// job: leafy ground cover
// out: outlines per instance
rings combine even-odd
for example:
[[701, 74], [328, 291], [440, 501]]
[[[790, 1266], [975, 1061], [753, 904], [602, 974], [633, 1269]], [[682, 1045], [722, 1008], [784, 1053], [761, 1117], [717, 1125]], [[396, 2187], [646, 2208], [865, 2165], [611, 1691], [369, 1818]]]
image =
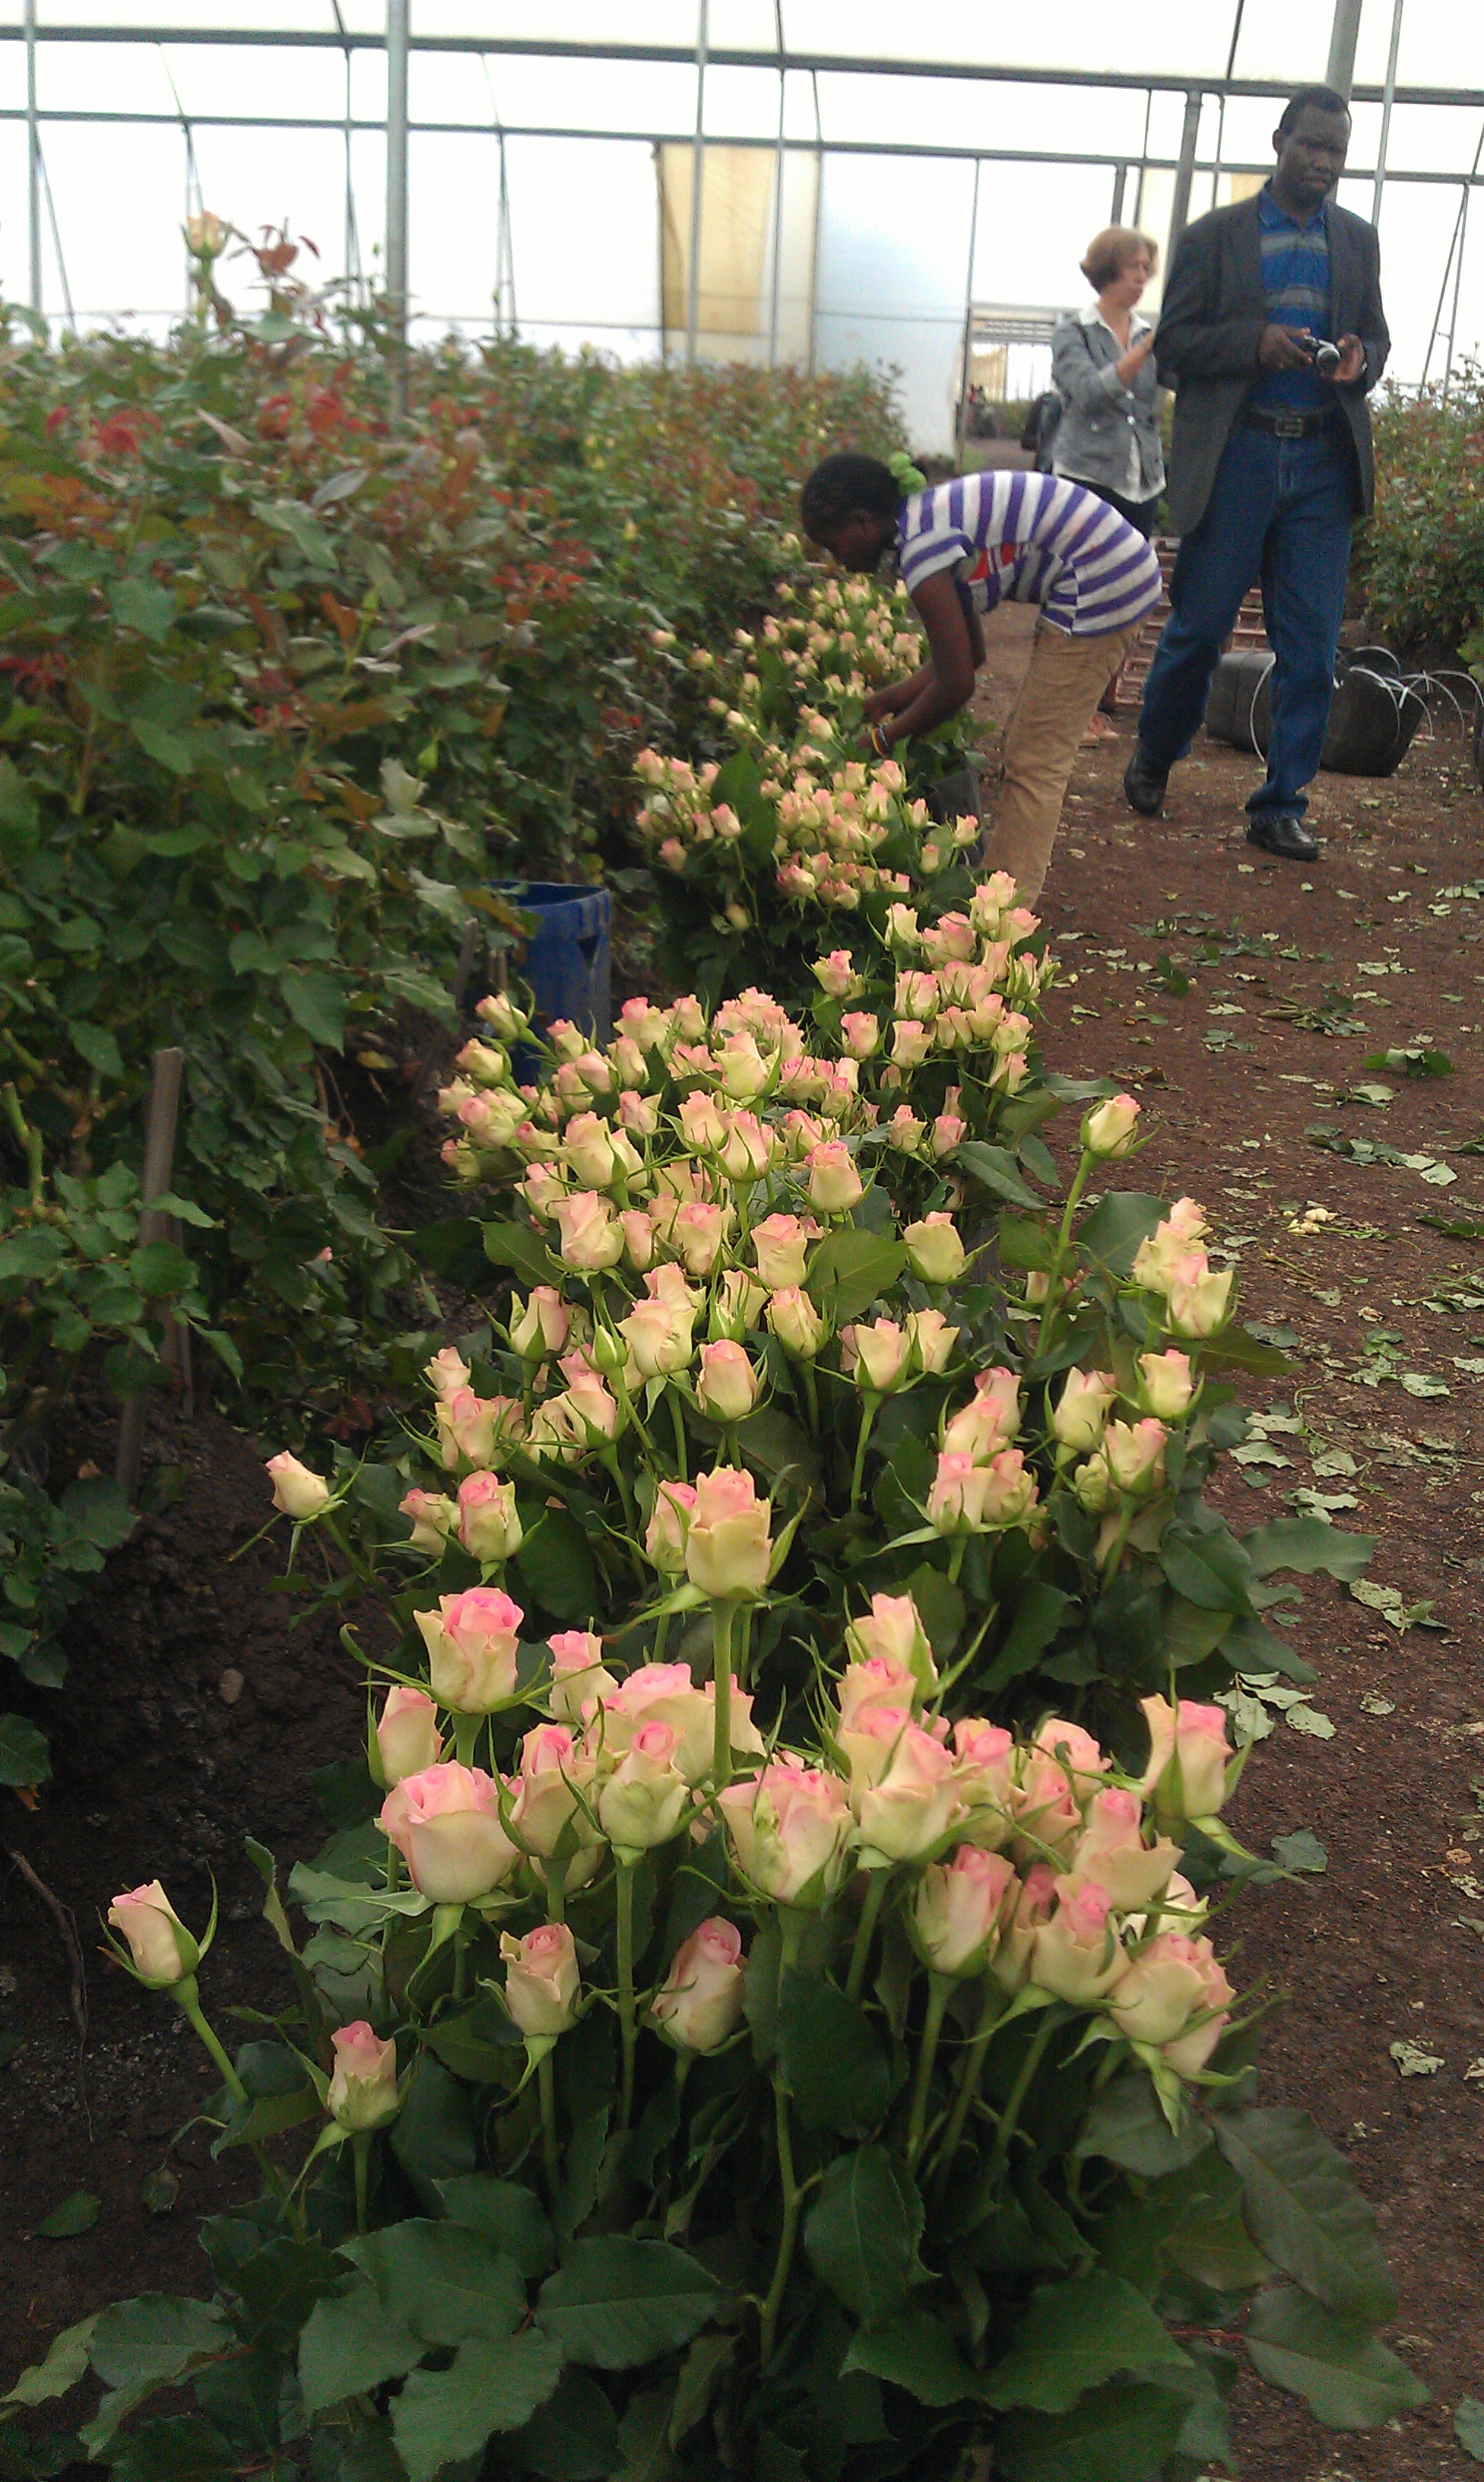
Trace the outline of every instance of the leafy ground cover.
[[1354, 588], [1367, 609], [1368, 625], [1388, 646], [1433, 661], [1476, 660], [1484, 595], [1484, 500], [1477, 479], [1484, 430], [1484, 372], [1468, 363], [1452, 382], [1445, 401], [1436, 388], [1422, 397], [1382, 396], [1374, 411], [1378, 484], [1376, 515], [1358, 538]]

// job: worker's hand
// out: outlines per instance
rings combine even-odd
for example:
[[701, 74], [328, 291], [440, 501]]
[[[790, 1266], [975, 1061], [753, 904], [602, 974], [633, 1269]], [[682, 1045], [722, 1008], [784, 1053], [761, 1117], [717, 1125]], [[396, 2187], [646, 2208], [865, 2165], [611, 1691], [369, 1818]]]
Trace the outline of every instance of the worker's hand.
[[864, 716], [868, 724], [877, 723], [885, 717], [902, 712], [915, 695], [914, 685], [910, 680], [888, 685], [872, 693], [865, 701]]
[[1352, 384], [1363, 377], [1365, 368], [1365, 349], [1361, 340], [1353, 334], [1347, 334], [1337, 340], [1341, 356], [1340, 364], [1330, 375], [1333, 383], [1337, 386]]
[[1277, 323], [1270, 323], [1263, 329], [1258, 351], [1259, 363], [1263, 369], [1274, 371], [1311, 369], [1315, 341], [1307, 330], [1295, 330]]

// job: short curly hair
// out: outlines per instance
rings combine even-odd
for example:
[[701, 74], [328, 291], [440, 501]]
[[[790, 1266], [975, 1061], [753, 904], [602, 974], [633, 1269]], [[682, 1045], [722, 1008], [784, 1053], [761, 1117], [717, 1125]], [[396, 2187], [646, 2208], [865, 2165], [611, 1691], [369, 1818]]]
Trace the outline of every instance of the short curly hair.
[[1080, 272], [1095, 291], [1100, 292], [1118, 277], [1137, 251], [1143, 249], [1149, 251], [1151, 275], [1159, 265], [1159, 246], [1152, 237], [1139, 229], [1116, 224], [1102, 229], [1093, 239], [1080, 265]]

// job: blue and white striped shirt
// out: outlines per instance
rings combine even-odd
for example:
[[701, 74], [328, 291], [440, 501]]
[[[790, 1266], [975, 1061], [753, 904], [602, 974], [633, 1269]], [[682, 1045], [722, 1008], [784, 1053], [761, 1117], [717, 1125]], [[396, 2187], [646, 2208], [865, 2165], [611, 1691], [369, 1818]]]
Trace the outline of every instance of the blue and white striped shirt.
[[1059, 477], [1017, 470], [998, 470], [970, 474], [908, 497], [896, 524], [898, 574], [911, 594], [928, 576], [950, 570], [965, 600], [982, 613], [1006, 600], [1040, 604], [1047, 621], [1073, 636], [1100, 635], [1130, 626], [1157, 605], [1162, 589], [1158, 560], [1148, 541], [1095, 492]]

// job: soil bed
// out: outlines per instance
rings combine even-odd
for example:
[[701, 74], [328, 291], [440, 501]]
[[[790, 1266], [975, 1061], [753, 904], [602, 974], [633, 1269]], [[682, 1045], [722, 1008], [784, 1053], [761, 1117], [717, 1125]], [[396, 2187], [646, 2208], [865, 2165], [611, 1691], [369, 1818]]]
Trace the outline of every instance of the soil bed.
[[[1290, 1375], [1245, 1391], [1269, 1425], [1258, 1458], [1232, 1469], [1227, 1511], [1238, 1522], [1315, 1504], [1378, 1538], [1369, 1582], [1395, 1592], [1386, 1610], [1317, 1579], [1290, 1634], [1320, 1676], [1295, 1726], [1276, 1706], [1234, 1813], [1254, 1849], [1302, 1827], [1325, 1847], [1325, 1870], [1244, 1900], [1237, 1980], [1270, 1978], [1290, 1993], [1264, 2047], [1263, 2099], [1305, 2104], [1349, 2155], [1375, 2205], [1403, 2298], [1396, 2341], [1436, 2395], [1427, 2414], [1376, 2433], [1332, 2437], [1289, 2399], [1243, 2381], [1237, 2425], [1245, 2482], [1460, 2482], [1470, 2464], [1451, 2428], [1459, 2397], [1484, 2394], [1478, 2200], [1484, 2118], [1484, 1696], [1474, 1653], [1484, 1587], [1484, 1246], [1423, 1222], [1484, 1223], [1484, 1156], [1462, 1150], [1484, 1130], [1484, 893], [1475, 898], [1484, 812], [1460, 739], [1419, 742], [1389, 783], [1322, 777], [1313, 805], [1324, 858], [1307, 871], [1263, 858], [1243, 844], [1241, 807], [1256, 763], [1202, 743], [1154, 826], [1133, 819], [1119, 794], [1129, 727], [1079, 764], [1043, 911], [1064, 961], [1046, 1014], [1052, 1066], [1112, 1075], [1143, 1096], [1152, 1140], [1127, 1183], [1202, 1199], [1239, 1269], [1243, 1317], [1289, 1335]], [[212, 2012], [278, 2005], [284, 1989], [242, 1841], [251, 1832], [287, 1864], [322, 1840], [310, 1774], [351, 1749], [361, 1727], [361, 1689], [329, 1616], [299, 1622], [279, 1590], [281, 1537], [243, 1551], [268, 1513], [259, 1446], [213, 1416], [189, 1425], [159, 1415], [149, 1457], [183, 1468], [182, 1495], [141, 1525], [71, 1628], [70, 1732], [56, 1750], [57, 1781], [30, 1812], [6, 1794], [1, 1848], [20, 1854], [74, 1917], [89, 1974], [82, 2105], [67, 1961], [52, 1917], [7, 1861], [0, 2023], [18, 2038], [0, 2080], [0, 2293], [7, 2310], [6, 2373], [38, 2357], [55, 2329], [113, 2294], [199, 2285], [198, 2213], [247, 2190], [248, 2174], [191, 2134], [170, 2154], [181, 2184], [172, 2211], [151, 2215], [140, 2191], [205, 2087], [185, 2028], [98, 1958], [97, 1917], [115, 1889], [158, 1875], [194, 1923], [220, 1884], [223, 1934], [205, 1974]], [[996, 618], [987, 697], [1002, 714], [1028, 654], [1029, 614]], [[102, 2203], [94, 2228], [71, 2240], [37, 2239], [39, 2220], [79, 2189]], [[1367, 1054], [1405, 1047], [1445, 1053], [1451, 1075], [1364, 1067]], [[112, 1427], [77, 1439], [76, 1456], [108, 1466]]]

